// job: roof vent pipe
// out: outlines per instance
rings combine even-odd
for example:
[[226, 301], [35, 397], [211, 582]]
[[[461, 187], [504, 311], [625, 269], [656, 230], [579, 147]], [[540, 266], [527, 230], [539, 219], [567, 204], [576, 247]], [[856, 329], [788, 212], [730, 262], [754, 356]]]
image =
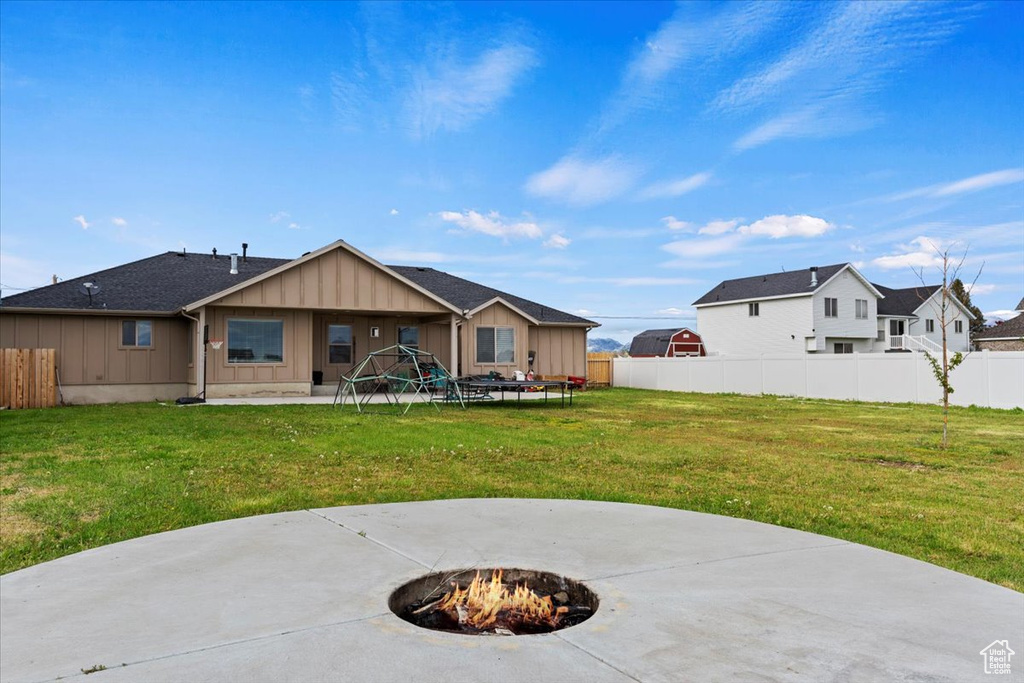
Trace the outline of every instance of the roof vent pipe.
[[815, 288], [818, 284], [817, 274], [818, 268], [816, 267], [811, 267], [810, 270], [811, 278], [811, 282], [810, 286]]
[[231, 265], [230, 274], [234, 275], [238, 274], [238, 253], [233, 253], [230, 255], [231, 259]]
[[217, 250], [218, 249], [214, 248], [212, 250], [212, 255], [214, 260], [218, 259], [217, 258]]
[[242, 243], [242, 258], [243, 262], [247, 262], [247, 249], [249, 245], [246, 243]]

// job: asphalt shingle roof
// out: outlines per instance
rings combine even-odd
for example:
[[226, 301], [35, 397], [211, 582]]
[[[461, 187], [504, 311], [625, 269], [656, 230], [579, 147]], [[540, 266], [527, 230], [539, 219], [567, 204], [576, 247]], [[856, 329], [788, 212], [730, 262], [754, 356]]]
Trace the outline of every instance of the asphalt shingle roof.
[[1015, 317], [999, 324], [988, 328], [981, 333], [972, 337], [972, 340], [979, 340], [1009, 338], [1015, 339], [1020, 338], [1024, 338], [1024, 312]]
[[696, 301], [693, 305], [711, 304], [750, 299], [757, 299], [813, 292], [848, 264], [844, 263], [818, 267], [817, 286], [811, 287], [811, 274], [809, 269], [805, 269], [760, 275], [723, 281]]
[[[249, 257], [244, 261], [239, 256], [238, 275], [230, 274], [230, 256], [197, 253], [167, 252], [162, 254], [3, 298], [0, 304], [5, 309], [25, 308], [85, 310], [138, 311], [173, 314], [185, 306], [222, 291], [292, 261], [288, 259]], [[433, 269], [404, 266], [387, 266], [391, 269], [460, 309], [472, 309], [496, 297], [500, 297], [541, 322], [597, 325], [591, 321]], [[85, 281], [100, 285], [100, 291], [92, 295], [92, 302], [80, 289]]]
[[680, 331], [681, 327], [671, 329], [662, 329], [646, 330], [640, 333], [633, 338], [629, 349], [630, 356], [645, 355], [665, 355], [673, 335]]
[[471, 310], [498, 296], [542, 323], [586, 324], [597, 326], [594, 322], [505, 292], [469, 281], [432, 268], [405, 266], [386, 266], [392, 270], [457, 307], [464, 310]]
[[887, 316], [912, 316], [917, 309], [940, 288], [940, 285], [925, 286], [900, 289], [894, 289], [875, 284], [875, 288], [886, 298], [878, 300], [878, 315]]
[[[230, 256], [195, 253], [167, 252], [162, 254], [3, 298], [3, 308], [31, 308], [85, 310], [139, 311], [173, 313], [187, 305], [289, 262], [289, 259], [249, 257], [244, 261], [239, 256], [238, 275], [230, 274]], [[92, 305], [80, 288], [85, 281], [100, 285], [100, 291], [92, 296]]]

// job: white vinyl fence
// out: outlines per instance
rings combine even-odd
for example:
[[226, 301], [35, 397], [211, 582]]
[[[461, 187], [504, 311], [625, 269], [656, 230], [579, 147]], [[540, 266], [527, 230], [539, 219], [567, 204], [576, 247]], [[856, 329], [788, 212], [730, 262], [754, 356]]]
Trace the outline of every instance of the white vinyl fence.
[[[764, 394], [878, 402], [940, 403], [941, 389], [924, 355], [917, 353], [855, 353], [851, 354], [734, 356], [713, 356], [698, 358], [614, 358], [613, 386], [704, 393]], [[1009, 409], [1024, 408], [1024, 352], [994, 352], [986, 350], [971, 353], [949, 376], [954, 392], [950, 398], [952, 404]]]

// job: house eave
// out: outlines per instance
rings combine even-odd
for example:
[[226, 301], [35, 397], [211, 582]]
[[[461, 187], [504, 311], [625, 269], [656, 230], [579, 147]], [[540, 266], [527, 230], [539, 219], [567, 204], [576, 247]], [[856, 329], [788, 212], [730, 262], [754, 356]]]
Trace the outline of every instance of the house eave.
[[712, 302], [701, 304], [694, 304], [695, 308], [711, 307], [718, 306], [774, 300], [797, 298], [804, 297], [813, 297], [814, 291], [804, 292], [766, 297], [755, 297], [716, 302]]
[[0, 310], [0, 314], [13, 314], [20, 313], [50, 315], [76, 315], [99, 316], [143, 317], [175, 317], [180, 313], [176, 311], [160, 311], [116, 309], [86, 309], [64, 308], [19, 307], [2, 306]]

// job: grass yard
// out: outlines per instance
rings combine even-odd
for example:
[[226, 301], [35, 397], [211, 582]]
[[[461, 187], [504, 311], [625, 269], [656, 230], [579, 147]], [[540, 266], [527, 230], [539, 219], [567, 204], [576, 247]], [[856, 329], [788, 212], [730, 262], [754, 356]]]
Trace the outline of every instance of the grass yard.
[[1024, 589], [1024, 411], [951, 408], [951, 448], [940, 450], [941, 416], [939, 407], [610, 389], [582, 393], [572, 408], [538, 404], [475, 405], [464, 411], [415, 406], [406, 417], [389, 414], [362, 415], [321, 405], [172, 407], [155, 404], [81, 407], [0, 413], [0, 573], [104, 544], [227, 518], [314, 507], [460, 497], [523, 497], [592, 499], [650, 504], [746, 518], [841, 538], [921, 559], [1020, 591]]

